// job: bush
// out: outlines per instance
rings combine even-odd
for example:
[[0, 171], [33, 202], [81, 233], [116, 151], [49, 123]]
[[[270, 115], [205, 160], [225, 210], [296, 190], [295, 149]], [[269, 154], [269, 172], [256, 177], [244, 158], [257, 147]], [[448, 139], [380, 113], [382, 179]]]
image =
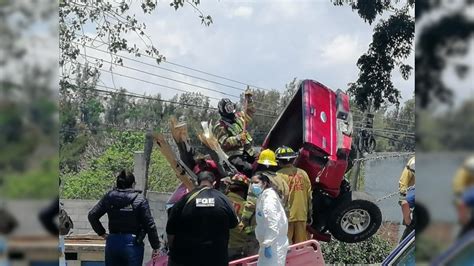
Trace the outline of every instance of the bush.
[[0, 193], [0, 196], [4, 192], [6, 197], [18, 199], [22, 198], [33, 199], [49, 199], [58, 193], [57, 189], [58, 187], [58, 175], [59, 161], [57, 156], [52, 157], [41, 162], [40, 166], [23, 173], [19, 173], [7, 174], [4, 181], [4, 187]]
[[[133, 169], [135, 151], [143, 151], [145, 138], [143, 133], [121, 132], [112, 134], [114, 143], [109, 147], [99, 156], [87, 162], [88, 167], [78, 172], [70, 171], [62, 173], [63, 188], [61, 197], [67, 199], [99, 199], [107, 191], [113, 188], [115, 183], [115, 175], [122, 169]], [[173, 170], [159, 150], [155, 147], [152, 152], [149, 172], [148, 189], [153, 191], [162, 192], [172, 192], [180, 183]]]
[[415, 254], [417, 263], [418, 262], [425, 262], [425, 263], [429, 262], [439, 255], [443, 249], [443, 245], [438, 241], [433, 240], [426, 236], [422, 235], [417, 235], [416, 238], [416, 250]]
[[330, 243], [322, 243], [321, 247], [325, 262], [328, 264], [370, 264], [381, 263], [389, 254], [393, 248], [388, 241], [383, 239], [380, 236], [376, 235], [363, 242], [349, 244], [332, 239]]

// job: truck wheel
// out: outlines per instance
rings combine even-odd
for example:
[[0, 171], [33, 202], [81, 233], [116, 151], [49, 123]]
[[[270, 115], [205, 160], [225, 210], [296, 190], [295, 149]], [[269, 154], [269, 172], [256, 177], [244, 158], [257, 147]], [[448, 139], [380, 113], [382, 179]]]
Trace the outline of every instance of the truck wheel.
[[329, 230], [336, 239], [343, 242], [354, 243], [366, 240], [377, 232], [382, 222], [382, 215], [378, 206], [374, 203], [368, 200], [362, 199], [356, 199], [354, 200], [346, 200], [339, 204], [330, 216], [328, 223]]

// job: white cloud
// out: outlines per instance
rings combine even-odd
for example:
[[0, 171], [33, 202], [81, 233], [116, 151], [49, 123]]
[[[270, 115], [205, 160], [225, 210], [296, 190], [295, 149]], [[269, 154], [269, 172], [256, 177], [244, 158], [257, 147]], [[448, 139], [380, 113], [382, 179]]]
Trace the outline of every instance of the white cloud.
[[359, 37], [345, 34], [343, 35], [339, 35], [334, 38], [324, 45], [320, 49], [322, 60], [323, 58], [324, 63], [334, 65], [332, 64], [355, 63], [358, 58], [364, 51], [362, 46], [359, 41]]
[[239, 7], [233, 10], [231, 15], [232, 17], [236, 17], [249, 18], [253, 13], [253, 8], [248, 6], [239, 6]]

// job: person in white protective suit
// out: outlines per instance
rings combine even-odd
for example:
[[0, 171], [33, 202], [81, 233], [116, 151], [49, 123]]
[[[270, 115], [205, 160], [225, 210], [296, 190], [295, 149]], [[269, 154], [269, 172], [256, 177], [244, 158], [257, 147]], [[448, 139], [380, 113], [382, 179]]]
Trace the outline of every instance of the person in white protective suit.
[[286, 261], [286, 257], [288, 249], [289, 243], [287, 236], [288, 228], [288, 220], [286, 216], [285, 211], [276, 192], [271, 186], [269, 177], [262, 173], [260, 173], [252, 177], [252, 182], [251, 189], [258, 197], [256, 205], [256, 224], [255, 234], [260, 246], [259, 253], [258, 266], [284, 266]]

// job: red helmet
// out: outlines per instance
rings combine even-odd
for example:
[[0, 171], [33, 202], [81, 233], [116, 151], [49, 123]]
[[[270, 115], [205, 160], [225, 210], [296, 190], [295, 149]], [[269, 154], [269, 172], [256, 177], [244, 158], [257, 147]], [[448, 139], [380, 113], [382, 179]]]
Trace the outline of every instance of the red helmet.
[[211, 172], [218, 177], [219, 175], [217, 164], [212, 160], [208, 159], [201, 159], [203, 160], [198, 160], [196, 164], [193, 169], [193, 171], [197, 176], [200, 172], [204, 171], [208, 171]]
[[231, 184], [241, 185], [248, 186], [250, 182], [249, 178], [245, 175], [241, 173], [236, 173], [231, 179]]

